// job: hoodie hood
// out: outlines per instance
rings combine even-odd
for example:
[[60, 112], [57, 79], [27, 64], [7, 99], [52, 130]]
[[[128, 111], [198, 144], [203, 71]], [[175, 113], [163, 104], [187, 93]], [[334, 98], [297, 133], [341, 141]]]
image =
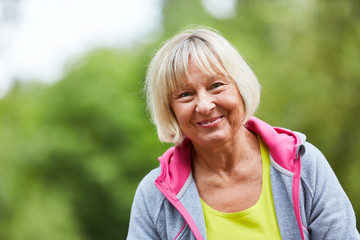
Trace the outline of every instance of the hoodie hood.
[[161, 173], [157, 179], [157, 181], [160, 181], [166, 184], [169, 189], [173, 194], [177, 195], [180, 191], [182, 187], [183, 187], [191, 172], [191, 157], [192, 145], [191, 140], [185, 139], [181, 145], [174, 147], [169, 148], [162, 156], [157, 159], [160, 161], [161, 169]]
[[299, 159], [299, 157], [303, 155], [305, 150], [302, 144], [306, 139], [305, 135], [298, 133], [282, 128], [273, 127], [257, 118], [253, 117], [246, 123], [246, 127], [251, 131], [255, 133], [260, 135], [266, 144], [269, 148], [270, 153], [275, 162], [281, 167], [293, 173], [297, 170], [297, 165], [295, 160]]

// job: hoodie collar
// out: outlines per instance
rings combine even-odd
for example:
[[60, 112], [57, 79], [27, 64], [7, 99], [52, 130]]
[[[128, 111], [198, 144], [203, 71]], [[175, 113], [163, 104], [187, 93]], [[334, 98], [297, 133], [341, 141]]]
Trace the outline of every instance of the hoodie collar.
[[[253, 132], [260, 135], [269, 148], [271, 156], [278, 165], [290, 172], [294, 172], [297, 165], [293, 161], [298, 158], [303, 152], [302, 140], [305, 140], [305, 136], [297, 134], [289, 130], [281, 128], [273, 127], [261, 120], [252, 116], [246, 124], [246, 127]], [[192, 144], [189, 139], [185, 139], [182, 144], [175, 147], [172, 147], [165, 152], [159, 159], [161, 167], [161, 173], [157, 179], [157, 181], [163, 182], [168, 189], [174, 194], [177, 195], [182, 188], [191, 173], [191, 156]]]
[[269, 147], [270, 153], [275, 162], [282, 167], [291, 172], [294, 172], [295, 170], [294, 160], [298, 159], [300, 155], [302, 155], [304, 151], [304, 146], [303, 148], [302, 143], [305, 139], [305, 135], [301, 134], [301, 135], [289, 130], [283, 128], [273, 127], [261, 120], [255, 117], [251, 117], [249, 121], [246, 123], [246, 127], [251, 131], [255, 133], [260, 135], [268, 147]]

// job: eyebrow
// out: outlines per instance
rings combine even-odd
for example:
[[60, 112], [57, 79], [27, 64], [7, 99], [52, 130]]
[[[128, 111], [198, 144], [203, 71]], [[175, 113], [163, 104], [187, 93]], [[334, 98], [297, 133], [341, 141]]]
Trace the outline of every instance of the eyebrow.
[[221, 80], [226, 80], [226, 82], [230, 82], [231, 81], [231, 77], [227, 75], [225, 75], [221, 73], [217, 73], [216, 75], [209, 76], [208, 80], [212, 81], [215, 80], [219, 80], [218, 77], [221, 77]]

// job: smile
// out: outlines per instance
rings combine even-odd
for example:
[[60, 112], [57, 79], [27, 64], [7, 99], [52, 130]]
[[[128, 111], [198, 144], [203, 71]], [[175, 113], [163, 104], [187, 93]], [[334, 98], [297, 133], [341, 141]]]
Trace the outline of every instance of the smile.
[[201, 121], [197, 122], [198, 125], [205, 127], [212, 127], [216, 125], [221, 122], [224, 117], [225, 116], [221, 116], [219, 117], [208, 119]]

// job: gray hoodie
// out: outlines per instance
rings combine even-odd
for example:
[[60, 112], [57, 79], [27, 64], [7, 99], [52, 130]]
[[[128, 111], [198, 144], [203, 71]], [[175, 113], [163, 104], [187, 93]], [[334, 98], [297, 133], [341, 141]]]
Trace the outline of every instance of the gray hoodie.
[[[305, 140], [305, 135], [280, 128], [275, 128], [252, 116], [246, 125], [249, 130], [260, 135], [269, 148], [271, 164], [270, 172], [272, 191], [276, 216], [282, 239], [296, 240], [315, 239], [335, 239], [360, 239], [360, 235], [356, 227], [356, 218], [350, 202], [327, 161], [320, 151]], [[159, 160], [161, 166], [151, 171], [141, 182], [136, 192], [131, 212], [129, 228], [127, 240], [157, 239], [179, 239], [194, 240], [207, 239], [204, 218], [201, 204], [195, 181], [192, 176], [190, 154], [192, 146], [190, 140], [186, 139], [181, 145], [170, 148]]]

